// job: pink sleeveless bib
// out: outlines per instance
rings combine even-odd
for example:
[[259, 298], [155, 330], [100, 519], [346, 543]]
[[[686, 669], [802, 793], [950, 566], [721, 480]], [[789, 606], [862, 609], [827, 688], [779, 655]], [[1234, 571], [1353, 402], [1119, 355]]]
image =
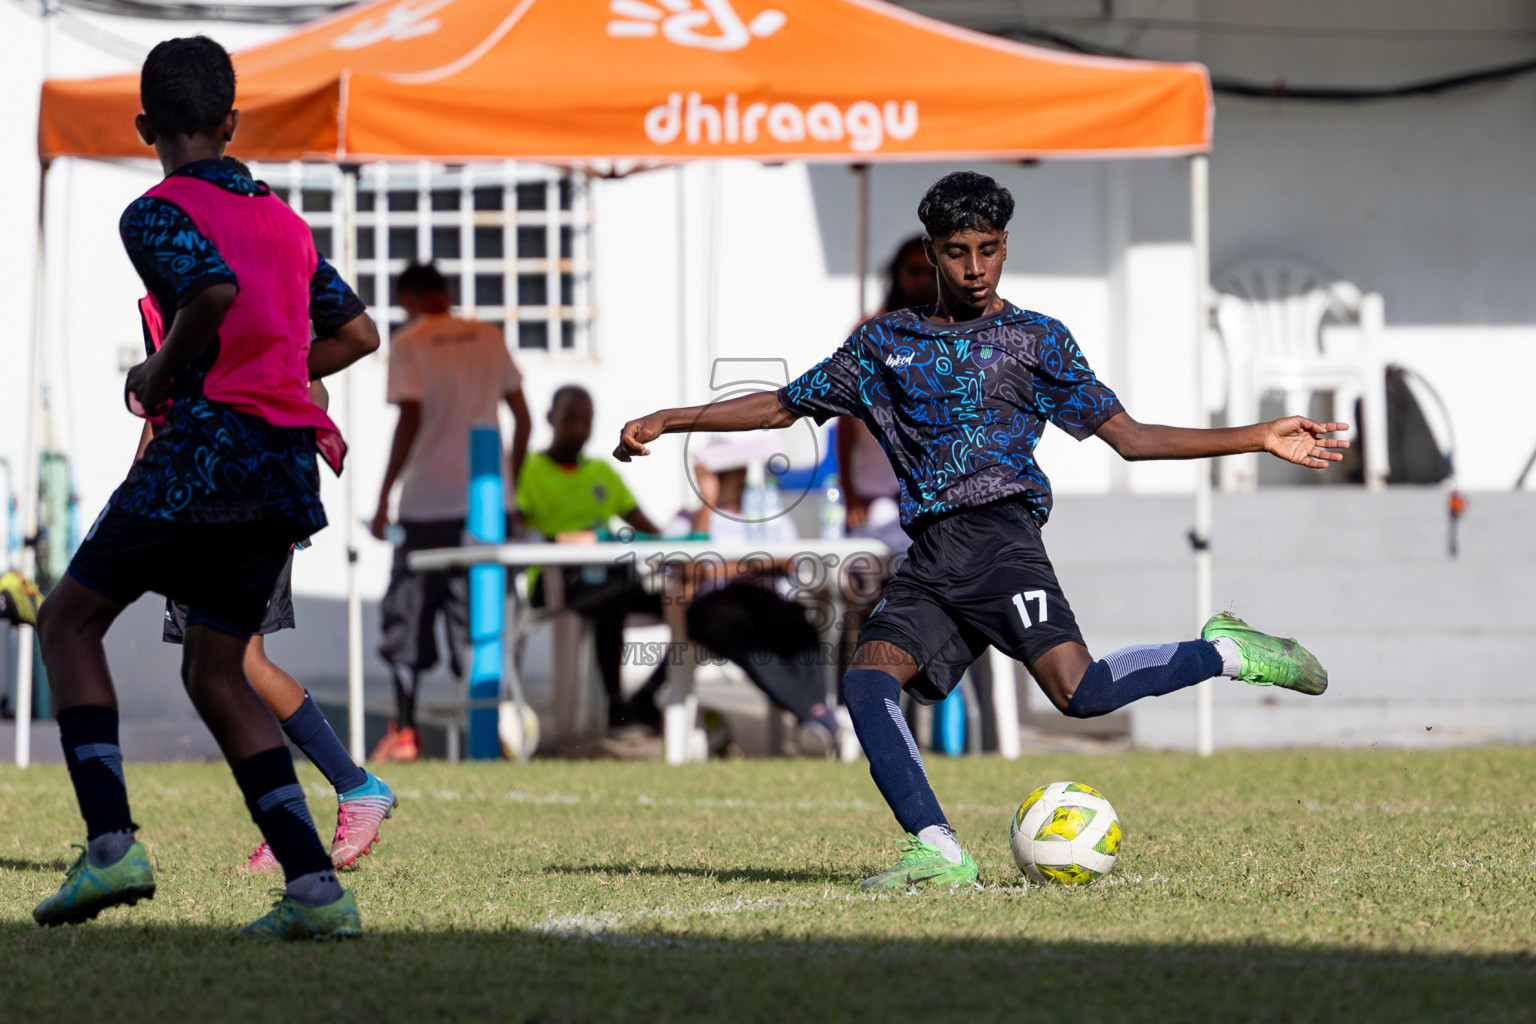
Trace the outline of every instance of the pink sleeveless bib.
[[347, 448], [334, 422], [309, 400], [307, 358], [310, 345], [309, 285], [319, 261], [308, 226], [276, 196], [238, 196], [212, 183], [188, 176], [170, 176], [144, 194], [169, 201], [184, 211], [201, 233], [211, 241], [239, 280], [239, 292], [218, 330], [219, 355], [204, 380], [204, 395], [281, 427], [310, 427], [315, 430], [316, 448], [338, 475]]

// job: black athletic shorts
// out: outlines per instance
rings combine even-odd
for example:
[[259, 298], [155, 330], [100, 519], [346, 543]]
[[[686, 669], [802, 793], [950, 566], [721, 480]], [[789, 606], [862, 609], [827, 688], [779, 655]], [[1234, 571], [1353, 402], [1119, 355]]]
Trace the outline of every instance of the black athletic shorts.
[[187, 625], [207, 625], [246, 640], [260, 627], [276, 583], [285, 565], [296, 534], [296, 524], [286, 519], [231, 523], [185, 523], [125, 513], [109, 506], [95, 523], [70, 563], [69, 574], [83, 585], [119, 604], [130, 604], [145, 592], [154, 592], [188, 607]]
[[[293, 629], [296, 625], [293, 605], [291, 579], [293, 556], [291, 551], [282, 569], [277, 582], [270, 596], [265, 616], [260, 625], [255, 631], [255, 635], [269, 635], [285, 629]], [[183, 642], [189, 611], [186, 605], [167, 599], [165, 605], [162, 636], [163, 643], [179, 644]]]
[[1027, 665], [1060, 643], [1084, 641], [1043, 546], [1038, 525], [1022, 505], [1006, 503], [951, 514], [921, 531], [859, 634], [859, 644], [885, 640], [913, 656], [920, 673], [904, 688], [921, 703], [937, 703], [949, 694], [970, 664], [992, 646]]
[[464, 543], [465, 519], [419, 521], [401, 521], [405, 538], [395, 549], [390, 580], [381, 605], [382, 626], [379, 653], [388, 664], [428, 671], [440, 661], [435, 622], [441, 614], [447, 633], [447, 660], [454, 676], [462, 675], [471, 643], [469, 628], [468, 574], [463, 569], [449, 572], [412, 572], [408, 566], [408, 555], [419, 550], [457, 547]]

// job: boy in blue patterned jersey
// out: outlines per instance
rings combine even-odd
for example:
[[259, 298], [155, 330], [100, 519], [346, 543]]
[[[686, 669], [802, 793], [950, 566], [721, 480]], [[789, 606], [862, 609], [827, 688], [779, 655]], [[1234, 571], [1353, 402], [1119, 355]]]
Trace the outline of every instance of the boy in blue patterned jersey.
[[977, 868], [946, 822], [898, 704], [903, 689], [924, 704], [944, 699], [970, 663], [992, 645], [1025, 664], [1057, 709], [1075, 718], [1103, 715], [1140, 698], [1166, 694], [1218, 675], [1320, 695], [1328, 677], [1314, 657], [1294, 641], [1271, 637], [1224, 613], [1209, 620], [1197, 641], [1123, 648], [1098, 661], [1089, 654], [1039, 536], [1051, 509], [1051, 489], [1033, 451], [1048, 420], [1080, 441], [1096, 434], [1127, 460], [1204, 458], [1262, 450], [1311, 469], [1341, 460], [1347, 442], [1323, 436], [1347, 427], [1299, 417], [1224, 429], [1177, 428], [1136, 422], [1093, 372], [1066, 327], [1053, 318], [1018, 308], [997, 295], [1013, 208], [1012, 196], [988, 176], [958, 171], [935, 182], [919, 205], [927, 257], [936, 269], [939, 297], [932, 307], [894, 311], [866, 322], [831, 356], [784, 388], [702, 407], [659, 411], [626, 424], [614, 456], [626, 462], [662, 433], [780, 428], [803, 416], [857, 415], [880, 441], [900, 481], [902, 525], [913, 540], [908, 560], [892, 579], [863, 629], [842, 693], [878, 787], [907, 835], [898, 864], [862, 882], [866, 890], [977, 883]]

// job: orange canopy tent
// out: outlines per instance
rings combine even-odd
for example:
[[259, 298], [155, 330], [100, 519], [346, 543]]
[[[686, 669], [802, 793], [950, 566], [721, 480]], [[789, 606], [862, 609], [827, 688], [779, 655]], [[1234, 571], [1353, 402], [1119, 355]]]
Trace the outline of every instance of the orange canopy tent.
[[[1212, 97], [1205, 67], [1063, 54], [967, 31], [873, 0], [380, 0], [324, 20], [274, 42], [234, 55], [242, 122], [232, 151], [245, 159], [334, 161], [515, 159], [594, 168], [740, 157], [768, 162], [805, 159], [862, 164], [896, 160], [1018, 159], [1190, 155], [1197, 296], [1202, 319], [1207, 305], [1205, 154], [1212, 143]], [[78, 81], [47, 81], [42, 89], [38, 150], [45, 167], [57, 157], [118, 159], [150, 156], [131, 128], [139, 106], [137, 74]], [[361, 713], [361, 645], [355, 587], [349, 587], [349, 675], [354, 717]], [[1209, 552], [1197, 543], [1197, 623], [1209, 611]], [[1209, 530], [1209, 474], [1199, 474], [1195, 536]], [[17, 688], [30, 697], [30, 638]], [[41, 308], [34, 318], [33, 380], [41, 344]], [[1201, 750], [1209, 748], [1209, 705], [1202, 702]], [[23, 764], [25, 738], [18, 732], [17, 760]], [[36, 502], [25, 501], [31, 532]], [[861, 264], [868, 261], [861, 229]]]
[[[658, 163], [704, 158], [809, 159], [866, 162], [881, 160], [1187, 154], [1207, 151], [1211, 136], [1211, 95], [1204, 67], [1070, 55], [970, 32], [871, 0], [383, 0], [336, 15], [285, 38], [236, 55], [242, 125], [235, 149], [248, 160], [346, 160], [511, 158], [565, 164], [611, 161]], [[43, 87], [39, 134], [40, 156], [146, 157], [131, 125], [138, 107], [137, 74], [80, 81], [49, 81]]]

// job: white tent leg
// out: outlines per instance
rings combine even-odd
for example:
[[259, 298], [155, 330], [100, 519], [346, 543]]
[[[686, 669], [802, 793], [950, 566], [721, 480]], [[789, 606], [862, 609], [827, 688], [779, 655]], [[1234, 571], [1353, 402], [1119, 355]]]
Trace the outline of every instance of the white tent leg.
[[[1189, 157], [1192, 240], [1194, 255], [1195, 330], [1194, 356], [1196, 427], [1206, 427], [1208, 423], [1204, 394], [1204, 347], [1210, 320], [1209, 281], [1209, 174], [1207, 154], [1196, 154]], [[1195, 563], [1195, 617], [1197, 631], [1212, 614], [1212, 561], [1210, 547], [1212, 520], [1212, 482], [1209, 462], [1196, 462], [1195, 519], [1192, 534]], [[1197, 685], [1196, 696], [1197, 712], [1196, 727], [1197, 749], [1200, 755], [1207, 756], [1213, 752], [1213, 681], [1207, 680]]]
[[[46, 216], [46, 187], [49, 163], [42, 162], [39, 177], [32, 328], [26, 380], [26, 408], [24, 454], [18, 498], [20, 504], [22, 543], [18, 569], [24, 576], [33, 577], [36, 566], [35, 537], [38, 529], [37, 498], [39, 464], [37, 420], [40, 391], [46, 294], [45, 234]], [[34, 663], [34, 629], [22, 625], [17, 631], [15, 764], [24, 769], [30, 765], [30, 732], [33, 709]]]
[[856, 322], [862, 322], [868, 314], [867, 289], [869, 270], [870, 234], [869, 192], [870, 188], [869, 179], [870, 168], [868, 164], [858, 164], [853, 166], [856, 177], [856, 262], [858, 311]]
[[[361, 764], [366, 756], [364, 738], [364, 683], [361, 600], [358, 577], [358, 517], [356, 486], [357, 470], [343, 473], [346, 559], [347, 683], [349, 750], [354, 761]], [[344, 165], [336, 245], [340, 274], [350, 284], [356, 281], [355, 224], [357, 166]], [[345, 409], [343, 431], [349, 443], [355, 443], [355, 375], [350, 369], [345, 371], [344, 392]]]
[[1007, 760], [1019, 759], [1022, 750], [1017, 692], [1017, 685], [1014, 661], [994, 646], [989, 652], [989, 663], [992, 675], [992, 700], [999, 756]]

